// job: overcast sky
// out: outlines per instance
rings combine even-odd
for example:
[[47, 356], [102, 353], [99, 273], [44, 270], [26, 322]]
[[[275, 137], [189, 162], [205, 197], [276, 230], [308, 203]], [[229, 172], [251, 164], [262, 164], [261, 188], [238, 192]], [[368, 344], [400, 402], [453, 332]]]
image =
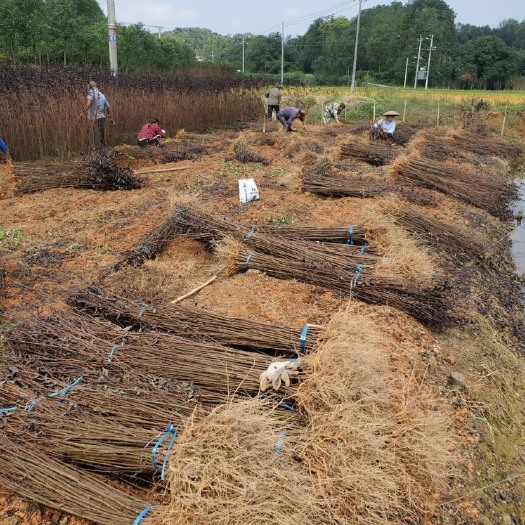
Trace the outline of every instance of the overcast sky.
[[[141, 22], [147, 26], [160, 26], [166, 31], [179, 27], [197, 27], [206, 28], [221, 34], [249, 33], [260, 34], [281, 30], [281, 21], [285, 22], [285, 35], [304, 34], [311, 22], [316, 18], [333, 14], [350, 18], [356, 17], [358, 9], [358, 1], [329, 0], [322, 2], [315, 0], [265, 0], [259, 3], [252, 0], [115, 0], [117, 22], [134, 23]], [[522, 21], [525, 17], [524, 0], [448, 0], [447, 4], [457, 13], [456, 22], [467, 23], [478, 26], [485, 25], [497, 27], [502, 20], [512, 18]], [[389, 4], [391, 2], [376, 0], [363, 1], [363, 9]], [[106, 14], [107, 14], [107, 0], [97, 0]], [[152, 32], [158, 30], [151, 27]]]

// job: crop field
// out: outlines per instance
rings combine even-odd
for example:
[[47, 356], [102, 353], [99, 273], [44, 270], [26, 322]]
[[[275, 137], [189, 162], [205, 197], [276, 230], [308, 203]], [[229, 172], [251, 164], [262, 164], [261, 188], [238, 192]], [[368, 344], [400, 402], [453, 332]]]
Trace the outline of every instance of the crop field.
[[[524, 101], [521, 94], [451, 93], [385, 89], [284, 89], [282, 103], [307, 109], [306, 124], [296, 120], [293, 133], [284, 133], [280, 123], [264, 116], [264, 86], [211, 78], [165, 81], [100, 78], [99, 85], [115, 109], [107, 156], [93, 150], [83, 113], [85, 73], [60, 82], [51, 75], [37, 81], [25, 71], [16, 82], [25, 88], [0, 100], [1, 133], [12, 148], [14, 163], [0, 163], [0, 525], [245, 525], [258, 524], [459, 525], [524, 522], [523, 456], [525, 372], [522, 291], [510, 254], [516, 176], [523, 172], [525, 147]], [[135, 146], [136, 133], [150, 116], [157, 116], [169, 133], [161, 148]], [[389, 108], [400, 112], [393, 141], [371, 139], [370, 124]], [[336, 99], [348, 103], [340, 123], [320, 124], [323, 105]], [[259, 197], [242, 203], [244, 180], [255, 183]]]

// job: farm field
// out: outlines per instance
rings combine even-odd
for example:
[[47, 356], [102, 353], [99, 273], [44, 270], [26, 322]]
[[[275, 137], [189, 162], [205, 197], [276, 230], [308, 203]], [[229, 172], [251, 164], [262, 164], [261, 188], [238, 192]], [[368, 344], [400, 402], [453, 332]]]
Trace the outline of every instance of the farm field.
[[[288, 91], [287, 102], [309, 108], [306, 128], [296, 123], [297, 133], [284, 134], [278, 121], [258, 120], [208, 134], [180, 130], [159, 149], [120, 144], [108, 152], [119, 189], [86, 189], [85, 165], [71, 167], [64, 161], [0, 164], [0, 239], [1, 407], [16, 407], [0, 416], [0, 525], [56, 524], [240, 524], [261, 523], [455, 524], [524, 523], [524, 497], [525, 378], [523, 304], [507, 238], [515, 223], [507, 205], [516, 195], [512, 180], [522, 172], [525, 134], [523, 98], [503, 97], [490, 108], [469, 108], [453, 97], [438, 93], [444, 122], [434, 129], [435, 107], [426, 100], [398, 124], [395, 144], [368, 141], [372, 111], [403, 110], [405, 93], [357, 92], [342, 124], [319, 125], [317, 112], [339, 92]], [[260, 375], [275, 359], [289, 362], [293, 378], [260, 392]], [[239, 179], [254, 179], [261, 198], [244, 204], [239, 201]], [[512, 106], [501, 138], [502, 105]]]

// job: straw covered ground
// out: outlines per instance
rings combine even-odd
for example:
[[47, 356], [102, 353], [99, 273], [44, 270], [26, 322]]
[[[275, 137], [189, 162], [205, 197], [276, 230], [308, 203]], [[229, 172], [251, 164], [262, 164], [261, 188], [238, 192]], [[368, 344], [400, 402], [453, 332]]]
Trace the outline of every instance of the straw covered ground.
[[[122, 144], [105, 158], [67, 164], [28, 163], [0, 168], [0, 525], [120, 525], [403, 524], [438, 525], [525, 523], [522, 440], [525, 435], [523, 325], [520, 284], [510, 257], [511, 203], [516, 194], [512, 177], [523, 167], [522, 144], [495, 137], [487, 121], [479, 134], [459, 129], [424, 130], [399, 122], [401, 142], [370, 144], [368, 123], [297, 126], [297, 132], [285, 135], [275, 121], [249, 123], [244, 130], [200, 134], [180, 132], [162, 147], [145, 150]], [[259, 375], [277, 361], [285, 363], [288, 372], [263, 392]], [[261, 199], [240, 204], [238, 180], [254, 178]], [[119, 185], [107, 185], [104, 173], [116, 174]]]

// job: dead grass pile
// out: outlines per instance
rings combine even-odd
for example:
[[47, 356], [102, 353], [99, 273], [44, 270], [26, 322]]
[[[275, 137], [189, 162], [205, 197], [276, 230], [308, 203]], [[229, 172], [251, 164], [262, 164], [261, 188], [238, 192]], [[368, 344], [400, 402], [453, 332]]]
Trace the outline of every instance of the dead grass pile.
[[436, 404], [422, 382], [412, 377], [403, 384], [397, 384], [391, 379], [384, 337], [375, 322], [357, 306], [352, 306], [336, 316], [329, 326], [326, 342], [305, 360], [305, 367], [309, 375], [299, 386], [296, 396], [299, 408], [306, 413], [310, 428], [302, 437], [301, 457], [318, 481], [321, 492], [330, 509], [330, 522], [372, 525], [418, 523], [431, 515], [432, 495], [444, 488], [449, 472], [448, 463], [450, 456], [448, 451], [447, 420], [436, 409]]
[[347, 157], [351, 157], [375, 166], [384, 165], [389, 163], [401, 153], [394, 145], [388, 143], [366, 142], [353, 138], [351, 142], [348, 142], [342, 145], [340, 154], [342, 158]]
[[144, 184], [144, 179], [134, 175], [131, 169], [117, 166], [110, 161], [107, 156], [93, 155], [81, 161], [63, 162], [59, 164], [55, 163], [26, 162], [14, 164], [14, 174], [17, 182], [15, 191], [18, 195], [58, 188], [65, 188], [92, 189], [102, 191], [129, 190], [141, 188]]
[[169, 473], [171, 504], [163, 522], [167, 525], [256, 525], [272, 523], [285, 525], [310, 524], [332, 524], [326, 503], [317, 489], [315, 477], [310, 475], [304, 464], [297, 459], [301, 451], [298, 441], [298, 430], [285, 421], [276, 418], [270, 407], [261, 400], [254, 399], [245, 402], [228, 404], [217, 408], [202, 422], [190, 421], [179, 437], [171, 453]]
[[14, 172], [13, 163], [8, 161], [4, 164], [0, 163], [0, 199], [5, 199], [13, 197], [15, 195], [16, 185], [16, 178]]

